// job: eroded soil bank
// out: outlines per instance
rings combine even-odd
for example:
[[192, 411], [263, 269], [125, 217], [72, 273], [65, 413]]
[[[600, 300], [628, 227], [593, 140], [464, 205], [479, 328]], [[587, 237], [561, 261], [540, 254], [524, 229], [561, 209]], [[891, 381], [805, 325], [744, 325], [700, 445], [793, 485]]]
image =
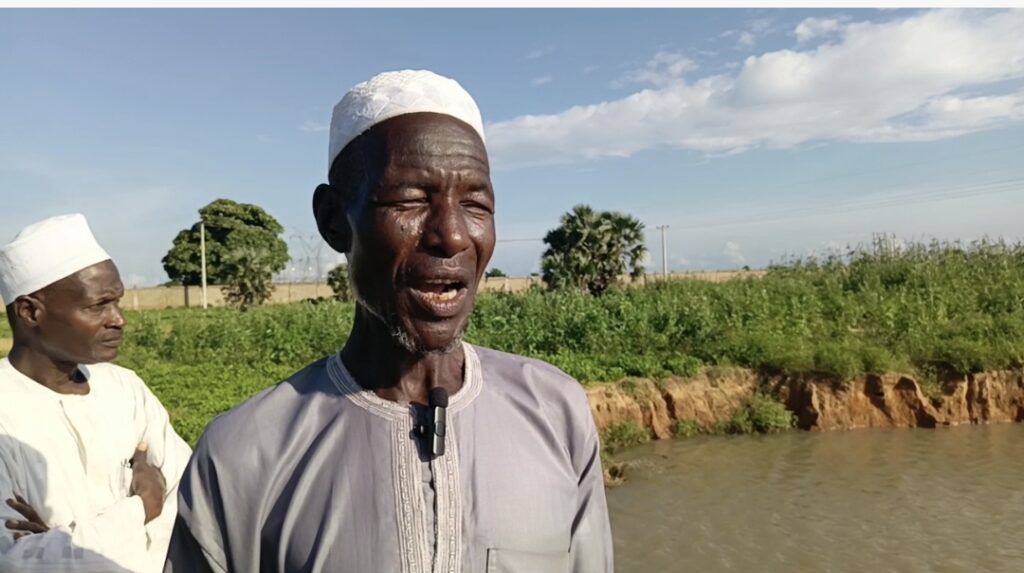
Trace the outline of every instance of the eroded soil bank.
[[775, 398], [795, 414], [797, 428], [811, 430], [834, 430], [879, 427], [933, 427], [966, 424], [1024, 422], [1024, 373], [1016, 371], [991, 371], [948, 379], [926, 394], [914, 378], [902, 374], [868, 375], [844, 382], [826, 380], [809, 376], [787, 377], [767, 377], [746, 369], [733, 369], [725, 371], [709, 371], [692, 378], [671, 378], [657, 381], [631, 378], [617, 382], [588, 385], [587, 392], [596, 424], [601, 431], [627, 422], [646, 428], [654, 439], [669, 438], [680, 424], [712, 432], [728, 421], [759, 392]]

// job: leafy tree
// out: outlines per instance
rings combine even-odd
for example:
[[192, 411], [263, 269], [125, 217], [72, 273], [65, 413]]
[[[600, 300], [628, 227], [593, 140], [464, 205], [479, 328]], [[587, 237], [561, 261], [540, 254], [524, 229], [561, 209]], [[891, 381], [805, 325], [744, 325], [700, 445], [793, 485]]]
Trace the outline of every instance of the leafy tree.
[[350, 287], [347, 264], [341, 263], [329, 271], [327, 275], [327, 282], [334, 293], [334, 298], [339, 301], [348, 301], [353, 299]]
[[498, 268], [492, 268], [487, 270], [485, 274], [485, 278], [499, 278], [508, 276], [500, 269]]
[[577, 288], [598, 296], [617, 283], [620, 276], [628, 271], [633, 280], [643, 275], [642, 261], [647, 252], [643, 235], [644, 226], [640, 221], [628, 215], [616, 212], [596, 211], [586, 205], [578, 205], [562, 216], [559, 227], [548, 232], [543, 241], [548, 245], [542, 257], [542, 278], [549, 288]]
[[[228, 302], [245, 307], [266, 302], [273, 290], [272, 280], [273, 274], [283, 269], [288, 261], [287, 244], [278, 236], [284, 231], [280, 223], [259, 206], [219, 198], [199, 210], [200, 220], [206, 225], [207, 282], [213, 284], [220, 284]], [[177, 234], [169, 251], [161, 261], [171, 281], [187, 286], [199, 285], [201, 280], [200, 227], [199, 222]]]

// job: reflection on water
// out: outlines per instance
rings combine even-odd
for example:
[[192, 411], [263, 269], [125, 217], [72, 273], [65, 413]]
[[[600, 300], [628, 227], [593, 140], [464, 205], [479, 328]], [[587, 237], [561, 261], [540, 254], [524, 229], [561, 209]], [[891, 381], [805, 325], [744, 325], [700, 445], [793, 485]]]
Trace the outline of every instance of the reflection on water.
[[1024, 425], [997, 425], [925, 430], [866, 430], [825, 433], [794, 432], [779, 436], [753, 437], [709, 437], [649, 444], [629, 453], [636, 465], [625, 485], [608, 491], [618, 571], [625, 573], [693, 571], [790, 572], [1024, 572]]

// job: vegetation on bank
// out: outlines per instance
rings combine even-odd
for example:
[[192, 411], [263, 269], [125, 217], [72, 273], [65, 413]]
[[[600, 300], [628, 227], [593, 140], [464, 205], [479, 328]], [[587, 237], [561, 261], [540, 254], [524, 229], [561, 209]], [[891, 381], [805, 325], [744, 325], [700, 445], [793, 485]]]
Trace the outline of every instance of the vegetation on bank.
[[[721, 434], [737, 435], [746, 434], [770, 434], [792, 429], [795, 424], [794, 414], [786, 409], [784, 405], [769, 395], [757, 393], [738, 409], [730, 419], [721, 422], [711, 428], [706, 428], [694, 420], [679, 419], [673, 421], [672, 430], [673, 435], [678, 438], [688, 438], [700, 435]], [[601, 432], [601, 443], [605, 460], [624, 449], [649, 442], [651, 438], [651, 431], [635, 422], [627, 421], [610, 425]]]
[[912, 245], [898, 251], [878, 247], [822, 258], [799, 259], [771, 267], [765, 277], [717, 284], [698, 281], [678, 281], [616, 291], [594, 298], [573, 291], [494, 296], [480, 305], [470, 336], [480, 343], [549, 360], [582, 380], [614, 380], [625, 376], [660, 377], [671, 374], [688, 375], [703, 365], [736, 365], [770, 373], [815, 373], [846, 379], [863, 372], [906, 371], [927, 377], [938, 371], [968, 372], [1020, 366], [1024, 361], [1024, 246], [981, 241], [967, 246], [944, 244]]
[[[613, 381], [629, 376], [656, 378], [691, 375], [707, 365], [729, 365], [782, 374], [811, 373], [844, 379], [866, 372], [905, 371], [926, 380], [944, 372], [964, 373], [1024, 366], [1024, 245], [980, 241], [972, 244], [914, 244], [898, 250], [884, 244], [825, 257], [796, 259], [771, 267], [763, 278], [716, 283], [688, 280], [609, 290], [598, 298], [576, 290], [535, 290], [520, 294], [485, 293], [480, 296], [467, 339], [478, 344], [547, 360], [582, 381]], [[130, 333], [118, 362], [139, 372], [167, 406], [183, 436], [193, 442], [211, 417], [343, 345], [355, 310], [352, 302], [327, 301], [255, 308], [245, 312], [222, 308], [130, 312]], [[754, 402], [722, 431], [767, 431], [787, 424], [774, 403]], [[623, 442], [631, 433], [621, 429], [622, 439], [606, 437], [606, 442]], [[3, 323], [0, 338], [10, 335]], [[689, 433], [681, 422], [676, 432]]]

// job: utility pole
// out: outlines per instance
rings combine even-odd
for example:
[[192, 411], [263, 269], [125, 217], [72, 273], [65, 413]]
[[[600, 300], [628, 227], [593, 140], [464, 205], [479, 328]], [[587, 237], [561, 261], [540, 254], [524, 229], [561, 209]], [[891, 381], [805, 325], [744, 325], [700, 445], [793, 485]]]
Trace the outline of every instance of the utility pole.
[[207, 309], [208, 300], [207, 299], [207, 278], [206, 259], [205, 236], [205, 225], [203, 221], [200, 221], [201, 265], [201, 300], [203, 310]]
[[662, 247], [662, 266], [663, 278], [667, 280], [668, 278], [667, 254], [666, 237], [666, 229], [670, 226], [666, 225], [662, 225], [655, 228], [661, 231]]

